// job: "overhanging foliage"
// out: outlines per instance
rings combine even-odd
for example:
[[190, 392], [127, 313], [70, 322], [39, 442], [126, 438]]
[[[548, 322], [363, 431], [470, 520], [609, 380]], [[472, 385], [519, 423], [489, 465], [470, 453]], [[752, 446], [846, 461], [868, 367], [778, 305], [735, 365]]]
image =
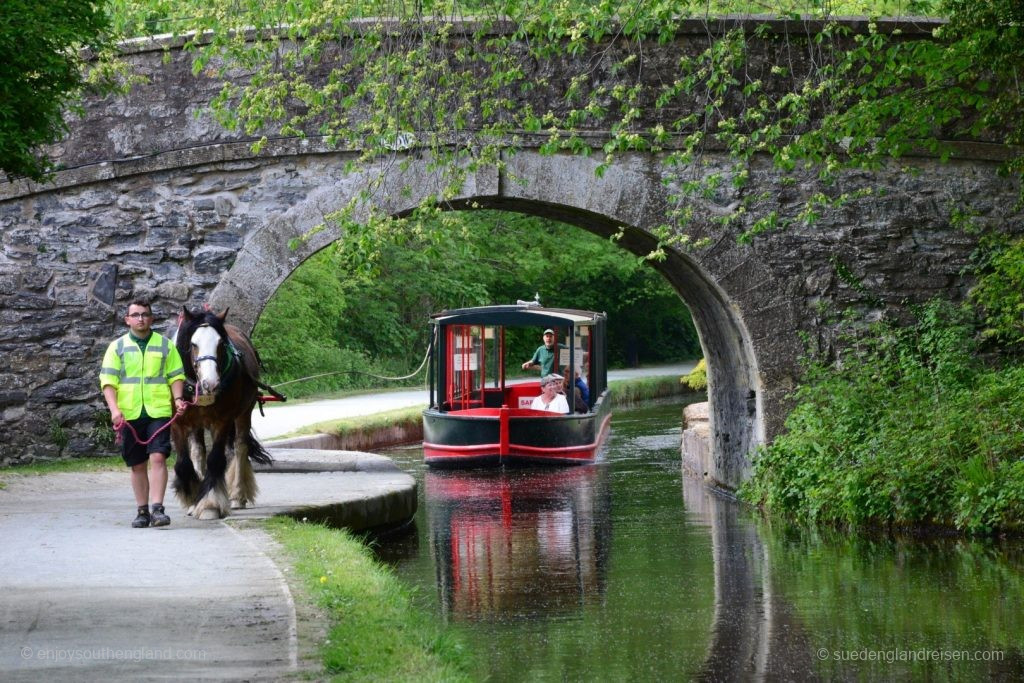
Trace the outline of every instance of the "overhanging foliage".
[[85, 0], [5, 0], [0, 6], [0, 97], [0, 169], [9, 177], [25, 176], [34, 180], [44, 180], [52, 168], [52, 162], [40, 153], [41, 146], [58, 141], [68, 130], [64, 118], [67, 107], [76, 112], [79, 97], [87, 82], [84, 59], [78, 49], [88, 47], [100, 50], [107, 39], [108, 16], [102, 10], [102, 3]]
[[[795, 221], [812, 222], [822, 210], [858, 195], [830, 185], [845, 169], [874, 169], [919, 151], [946, 159], [955, 153], [954, 141], [985, 140], [1015, 148], [1024, 134], [1020, 117], [1024, 55], [1020, 5], [1015, 0], [836, 3], [795, 2], [778, 7], [790, 23], [709, 20], [714, 12], [759, 10], [760, 4], [743, 2], [657, 2], [476, 0], [472, 2], [304, 0], [281, 3], [242, 0], [115, 2], [111, 6], [116, 28], [126, 33], [168, 30], [193, 33], [185, 48], [196, 51], [195, 70], [224, 78], [224, 87], [211, 108], [225, 126], [253, 137], [256, 150], [271, 136], [322, 135], [330, 144], [361, 150], [363, 162], [409, 151], [427, 152], [439, 179], [437, 196], [425, 198], [424, 205], [442, 203], [459, 191], [466, 176], [483, 165], [503, 166], [503, 157], [523, 144], [539, 144], [542, 151], [601, 155], [609, 163], [619, 153], [636, 150], [660, 153], [674, 175], [674, 205], [657, 233], [664, 246], [687, 247], [694, 200], [730, 185], [736, 198], [712, 219], [736, 228], [745, 240]], [[811, 195], [797, 214], [781, 216], [749, 182], [752, 160], [770, 158], [777, 169], [799, 176], [816, 173], [824, 190]], [[931, 38], [907, 40], [904, 34], [913, 23], [871, 22], [867, 32], [854, 34], [830, 12], [925, 12], [950, 18]], [[670, 68], [652, 62], [644, 46], [675, 41], [680, 21], [689, 16], [706, 21], [706, 47], [688, 51]], [[796, 57], [759, 71], [750, 61], [750, 39], [778, 42], [780, 55]], [[555, 92], [563, 100], [557, 110], [537, 111], [530, 92]], [[703, 162], [709, 148], [727, 150], [733, 163], [725, 170]], [[1003, 170], [1020, 179], [1024, 157], [1012, 150]]]

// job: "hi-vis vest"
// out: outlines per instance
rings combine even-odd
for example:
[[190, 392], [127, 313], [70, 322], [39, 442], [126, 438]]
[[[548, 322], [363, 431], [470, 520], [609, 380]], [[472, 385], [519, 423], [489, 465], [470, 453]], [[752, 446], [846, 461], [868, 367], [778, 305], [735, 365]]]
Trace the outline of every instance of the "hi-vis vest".
[[183, 365], [178, 351], [165, 337], [153, 332], [149, 340], [144, 354], [127, 333], [109, 345], [105, 354], [99, 376], [101, 388], [108, 385], [117, 389], [117, 404], [127, 421], [140, 418], [143, 406], [150, 417], [170, 417], [173, 412], [170, 384], [175, 381], [184, 379]]

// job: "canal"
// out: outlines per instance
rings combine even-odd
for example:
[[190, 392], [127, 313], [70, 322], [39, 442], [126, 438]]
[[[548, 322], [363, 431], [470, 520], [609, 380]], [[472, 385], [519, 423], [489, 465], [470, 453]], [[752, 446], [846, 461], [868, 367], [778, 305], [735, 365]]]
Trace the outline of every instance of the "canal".
[[494, 681], [835, 680], [1021, 680], [1024, 673], [1024, 543], [814, 532], [766, 522], [751, 510], [680, 475], [680, 405], [661, 405], [616, 413], [604, 459], [597, 465], [560, 469], [450, 472], [425, 469], [419, 448], [399, 449], [386, 453], [419, 481], [420, 505], [414, 533], [380, 543], [377, 554], [416, 590], [425, 607], [459, 629], [479, 657], [484, 675]]

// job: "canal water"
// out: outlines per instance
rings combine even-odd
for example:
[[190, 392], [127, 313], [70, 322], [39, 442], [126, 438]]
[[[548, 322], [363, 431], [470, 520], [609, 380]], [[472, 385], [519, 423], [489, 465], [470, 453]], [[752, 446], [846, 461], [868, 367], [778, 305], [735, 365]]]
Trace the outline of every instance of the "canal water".
[[853, 680], [1024, 680], [1024, 544], [821, 533], [767, 523], [751, 510], [682, 476], [680, 469], [680, 405], [662, 405], [616, 413], [606, 453], [599, 464], [574, 468], [447, 472], [425, 469], [418, 447], [386, 453], [419, 481], [420, 505], [414, 533], [379, 543], [377, 555], [417, 590], [417, 598], [460, 631], [479, 657], [481, 678], [497, 681]]

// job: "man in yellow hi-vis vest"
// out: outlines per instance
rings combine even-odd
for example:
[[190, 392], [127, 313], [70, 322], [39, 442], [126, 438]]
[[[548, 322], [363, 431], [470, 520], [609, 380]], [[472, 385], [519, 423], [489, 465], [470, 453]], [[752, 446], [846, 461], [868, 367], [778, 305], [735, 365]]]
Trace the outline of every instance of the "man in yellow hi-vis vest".
[[[184, 372], [181, 358], [175, 346], [166, 338], [152, 331], [153, 314], [150, 302], [143, 300], [134, 300], [129, 304], [124, 321], [130, 330], [109, 345], [105, 354], [99, 376], [101, 388], [110, 413], [114, 430], [121, 430], [126, 422], [132, 429], [123, 429], [122, 457], [131, 470], [131, 482], [138, 509], [132, 527], [164, 526], [170, 523], [163, 504], [168, 478], [166, 462], [170, 449], [169, 429], [162, 429], [170, 421], [172, 414], [183, 413], [187, 406], [183, 397], [184, 385]], [[136, 436], [143, 441], [153, 438], [148, 444], [138, 443]]]

